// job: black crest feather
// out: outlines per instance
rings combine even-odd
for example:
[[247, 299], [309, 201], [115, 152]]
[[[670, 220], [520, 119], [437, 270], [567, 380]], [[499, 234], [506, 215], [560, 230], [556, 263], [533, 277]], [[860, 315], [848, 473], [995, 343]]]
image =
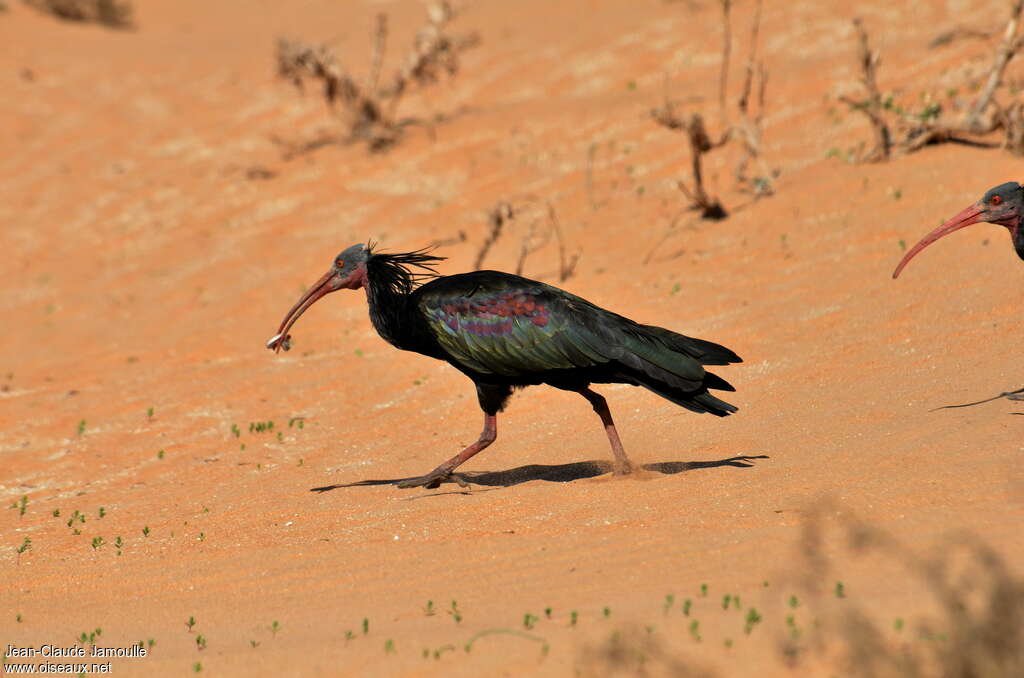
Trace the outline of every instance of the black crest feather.
[[368, 257], [366, 263], [367, 268], [373, 271], [374, 279], [384, 284], [394, 293], [408, 295], [423, 281], [435, 278], [439, 275], [433, 266], [446, 258], [432, 255], [433, 248], [429, 247], [409, 252], [399, 253], [378, 252], [374, 250], [375, 244], [371, 242], [367, 247]]

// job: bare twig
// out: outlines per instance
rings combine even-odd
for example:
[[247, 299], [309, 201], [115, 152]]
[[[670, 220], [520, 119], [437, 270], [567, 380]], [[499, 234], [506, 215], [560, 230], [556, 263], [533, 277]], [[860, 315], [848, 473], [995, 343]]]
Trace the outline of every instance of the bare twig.
[[[743, 154], [736, 168], [736, 179], [739, 184], [748, 186], [756, 199], [773, 193], [772, 183], [772, 175], [761, 156], [762, 126], [765, 107], [765, 96], [768, 74], [763, 62], [757, 61], [757, 49], [762, 7], [762, 0], [757, 0], [751, 27], [750, 48], [746, 65], [744, 83], [737, 105], [740, 115], [740, 124], [735, 128], [743, 148]], [[755, 77], [758, 81], [757, 96], [757, 113], [752, 118], [749, 110], [752, 90]], [[751, 160], [756, 160], [759, 167], [760, 175], [751, 179], [746, 174], [746, 168]]]
[[539, 220], [535, 219], [531, 221], [529, 229], [527, 233], [523, 238], [520, 245], [520, 251], [517, 260], [515, 271], [516, 275], [523, 275], [526, 261], [529, 256], [543, 248], [551, 240], [552, 232], [550, 229], [546, 230], [540, 240], [536, 242], [536, 233]]
[[862, 71], [862, 82], [869, 96], [864, 100], [855, 101], [843, 95], [839, 99], [855, 110], [863, 112], [868, 118], [871, 124], [874, 136], [874, 147], [860, 159], [866, 162], [888, 161], [892, 150], [892, 135], [888, 126], [882, 115], [882, 97], [877, 85], [876, 75], [880, 59], [878, 52], [873, 52], [870, 47], [867, 33], [860, 18], [854, 18], [853, 23], [858, 35], [859, 54], [858, 58]]
[[964, 122], [964, 127], [969, 131], [976, 133], [991, 132], [992, 126], [982, 126], [981, 121], [981, 116], [991, 103], [995, 90], [1002, 80], [1003, 73], [1007, 65], [1020, 47], [1020, 42], [1017, 36], [1021, 13], [1024, 8], [1024, 0], [1012, 0], [1010, 7], [1010, 16], [1004, 31], [1003, 37], [996, 51], [990, 73], [982, 93]]
[[388, 15], [382, 12], [377, 15], [377, 29], [375, 37], [374, 48], [371, 70], [368, 83], [370, 91], [376, 95], [379, 91], [379, 80], [385, 54], [388, 34]]
[[487, 214], [489, 229], [487, 234], [479, 249], [474, 262], [474, 269], [479, 269], [490, 250], [499, 238], [506, 223], [514, 220], [516, 212], [512, 204], [500, 200]]
[[719, 79], [719, 112], [722, 125], [728, 127], [728, 117], [726, 103], [726, 99], [728, 87], [728, 75], [731, 51], [731, 23], [730, 18], [731, 0], [721, 0], [723, 31], [722, 60]]
[[547, 204], [549, 221], [556, 238], [559, 252], [559, 281], [564, 282], [573, 276], [581, 253], [577, 252], [572, 255], [567, 257], [565, 245], [559, 221], [553, 204], [549, 202]]

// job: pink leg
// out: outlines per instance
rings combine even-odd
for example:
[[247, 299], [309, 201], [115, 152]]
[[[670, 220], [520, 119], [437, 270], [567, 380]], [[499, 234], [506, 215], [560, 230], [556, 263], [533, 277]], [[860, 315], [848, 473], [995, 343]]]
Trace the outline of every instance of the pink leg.
[[[497, 436], [496, 423], [496, 415], [485, 413], [484, 426], [479, 438], [476, 442], [470, 445], [457, 455], [445, 462], [429, 473], [421, 477], [406, 479], [396, 484], [400, 488], [423, 487], [430, 489], [437, 488], [445, 480], [450, 478], [453, 470], [494, 442]], [[466, 482], [460, 478], [454, 478], [461, 486], [467, 486]]]
[[615, 466], [614, 473], [619, 476], [632, 472], [633, 466], [627, 457], [615, 426], [605, 398], [588, 387], [579, 391], [591, 404], [595, 412], [600, 416], [611, 445], [615, 460]]

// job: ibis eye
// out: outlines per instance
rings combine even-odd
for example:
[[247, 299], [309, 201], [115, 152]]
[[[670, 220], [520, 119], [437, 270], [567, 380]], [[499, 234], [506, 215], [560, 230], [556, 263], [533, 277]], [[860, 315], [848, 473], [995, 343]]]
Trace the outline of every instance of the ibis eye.
[[994, 205], [998, 205], [1002, 202], [1002, 198], [998, 195], [993, 195], [990, 200], [990, 204]]
[[339, 259], [335, 262], [336, 266], [340, 269], [344, 268], [345, 263], [343, 260]]

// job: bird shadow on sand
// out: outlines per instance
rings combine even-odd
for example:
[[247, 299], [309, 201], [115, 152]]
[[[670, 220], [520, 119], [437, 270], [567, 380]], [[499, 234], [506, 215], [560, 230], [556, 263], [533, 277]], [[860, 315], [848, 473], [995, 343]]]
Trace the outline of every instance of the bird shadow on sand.
[[[555, 465], [528, 465], [502, 471], [490, 472], [472, 472], [454, 473], [446, 483], [470, 484], [494, 487], [509, 487], [522, 483], [540, 480], [551, 482], [570, 482], [611, 473], [614, 467], [610, 461], [585, 461]], [[644, 470], [669, 475], [700, 469], [727, 467], [742, 468], [753, 467], [753, 460], [768, 459], [767, 455], [738, 456], [712, 461], [693, 461], [689, 462], [675, 461], [650, 463], [639, 465]], [[320, 493], [342, 488], [389, 485], [396, 485], [407, 478], [375, 479], [311, 488], [312, 492]]]
[[[997, 395], [988, 398], [973, 402], [943, 406], [930, 410], [930, 412], [947, 409], [953, 409], [971, 407], [987, 403], [1004, 398], [1008, 400], [1019, 401], [1024, 401], [1024, 387], [1013, 391], [1003, 392]], [[1015, 412], [1010, 414], [1019, 415], [1024, 414], [1020, 412]]]

